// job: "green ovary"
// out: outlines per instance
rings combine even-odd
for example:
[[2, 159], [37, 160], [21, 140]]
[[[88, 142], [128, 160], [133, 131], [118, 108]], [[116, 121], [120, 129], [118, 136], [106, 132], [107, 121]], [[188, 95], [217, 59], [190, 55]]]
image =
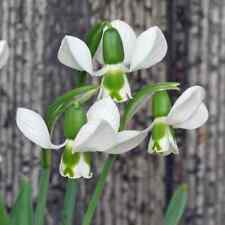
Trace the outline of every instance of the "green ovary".
[[103, 82], [103, 86], [104, 88], [108, 93], [111, 97], [117, 101], [121, 101], [123, 100], [123, 96], [121, 94], [122, 89], [124, 88], [125, 82], [125, 74], [121, 71], [110, 71], [104, 75]]

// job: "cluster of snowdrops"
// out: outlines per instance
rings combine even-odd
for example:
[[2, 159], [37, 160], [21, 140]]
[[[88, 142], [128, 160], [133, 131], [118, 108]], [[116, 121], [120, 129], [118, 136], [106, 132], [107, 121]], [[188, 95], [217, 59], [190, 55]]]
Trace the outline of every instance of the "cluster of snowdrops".
[[[127, 78], [128, 73], [149, 68], [158, 63], [165, 57], [167, 50], [167, 42], [160, 28], [156, 26], [150, 28], [137, 36], [132, 28], [125, 22], [118, 20], [114, 21], [97, 23], [88, 33], [85, 42], [74, 36], [64, 36], [58, 51], [58, 60], [66, 66], [80, 72], [76, 74], [82, 82], [74, 89], [57, 99], [55, 103], [51, 105], [48, 115], [44, 118], [36, 112], [22, 107], [17, 109], [16, 120], [17, 126], [26, 138], [41, 147], [43, 151], [63, 149], [59, 169], [61, 175], [70, 178], [92, 178], [91, 166], [92, 152], [99, 152], [110, 154], [123, 154], [137, 147], [151, 134], [148, 146], [148, 152], [152, 154], [166, 155], [179, 153], [174, 130], [178, 128], [187, 129], [195, 129], [203, 125], [208, 120], [208, 111], [203, 101], [206, 95], [203, 86], [193, 86], [184, 91], [173, 105], [168, 90], [179, 90], [178, 83], [171, 82], [148, 84], [133, 93]], [[152, 121], [146, 120], [146, 128], [142, 130], [126, 130], [129, 121], [138, 110], [148, 102], [151, 106]], [[61, 145], [52, 144], [51, 136], [56, 123], [61, 116], [65, 122], [63, 132], [65, 140]], [[9, 51], [6, 41], [0, 41], [0, 66], [6, 65]], [[85, 85], [87, 73], [93, 78], [99, 79], [99, 85]], [[124, 104], [123, 114], [119, 111], [118, 104]], [[94, 98], [94, 102], [86, 111], [86, 106]], [[132, 74], [129, 74], [129, 80], [132, 80]]]

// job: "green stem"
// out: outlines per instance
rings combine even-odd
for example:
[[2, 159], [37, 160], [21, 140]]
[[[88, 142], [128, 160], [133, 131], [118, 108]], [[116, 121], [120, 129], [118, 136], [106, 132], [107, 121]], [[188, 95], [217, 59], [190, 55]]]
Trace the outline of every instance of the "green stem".
[[64, 208], [62, 212], [62, 221], [61, 225], [72, 225], [73, 221], [73, 215], [75, 206], [76, 196], [78, 189], [78, 185], [77, 181], [72, 179], [68, 179], [67, 183], [66, 184], [66, 191], [64, 199]]
[[84, 71], [76, 71], [76, 73], [77, 73], [75, 77], [75, 81], [76, 87], [81, 87], [85, 85], [87, 78], [87, 73]]
[[89, 203], [88, 208], [84, 216], [84, 218], [82, 222], [82, 225], [90, 225], [96, 209], [97, 205], [99, 201], [104, 188], [105, 182], [106, 184], [107, 177], [112, 166], [113, 162], [116, 158], [116, 156], [111, 154], [104, 164], [102, 171], [98, 180], [97, 183], [94, 193], [92, 195], [91, 199]]
[[50, 172], [51, 166], [51, 161], [52, 155], [51, 150], [42, 149], [41, 156], [41, 171], [39, 185], [39, 191], [37, 199], [37, 205], [35, 210], [34, 219], [34, 225], [43, 225], [44, 223], [45, 214], [47, 199], [49, 183]]
[[39, 191], [37, 201], [37, 205], [35, 210], [34, 219], [34, 225], [42, 225], [44, 224], [45, 212], [47, 199], [49, 182], [50, 171], [49, 167], [47, 168], [42, 168], [41, 174], [40, 176], [39, 187]]

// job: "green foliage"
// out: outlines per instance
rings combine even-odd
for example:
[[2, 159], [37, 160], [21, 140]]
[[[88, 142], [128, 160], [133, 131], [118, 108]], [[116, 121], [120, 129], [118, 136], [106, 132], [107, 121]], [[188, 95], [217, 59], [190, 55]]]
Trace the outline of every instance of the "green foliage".
[[3, 198], [2, 197], [1, 195], [0, 198], [0, 219], [1, 225], [10, 225], [10, 219], [6, 211]]
[[106, 24], [105, 22], [99, 22], [95, 24], [87, 34], [86, 39], [87, 46], [89, 47], [92, 57], [94, 56], [95, 52], [96, 52], [101, 40], [103, 34], [104, 28]]
[[67, 93], [57, 98], [48, 108], [46, 116], [46, 123], [47, 123], [49, 130], [50, 128], [52, 129], [59, 116], [67, 110], [68, 108], [73, 102], [75, 100], [78, 102], [83, 103], [88, 100], [95, 94], [98, 89], [95, 85], [87, 85], [89, 86], [85, 86], [78, 88], [76, 88], [67, 92]]
[[183, 184], [177, 189], [172, 198], [166, 211], [165, 219], [164, 221], [164, 225], [178, 225], [181, 218], [183, 214], [187, 203], [188, 195], [188, 189], [186, 184]]
[[33, 225], [33, 218], [32, 199], [32, 189], [30, 183], [24, 179], [23, 179], [21, 183], [20, 190], [15, 203], [12, 210], [11, 215], [11, 224], [9, 225]]
[[163, 83], [154, 84], [150, 84], [145, 86], [139, 91], [134, 95], [132, 99], [130, 99], [125, 107], [124, 114], [121, 120], [121, 129], [124, 129], [127, 125], [130, 120], [131, 120], [138, 110], [148, 102], [152, 95], [156, 93], [156, 92], [168, 90], [179, 90], [178, 85], [179, 87], [179, 83], [173, 82], [161, 82]]
[[78, 190], [78, 188], [77, 181], [73, 179], [68, 179], [66, 185], [66, 191], [64, 199], [64, 207], [62, 211], [62, 221], [61, 225], [72, 225], [74, 209], [75, 208], [76, 194]]

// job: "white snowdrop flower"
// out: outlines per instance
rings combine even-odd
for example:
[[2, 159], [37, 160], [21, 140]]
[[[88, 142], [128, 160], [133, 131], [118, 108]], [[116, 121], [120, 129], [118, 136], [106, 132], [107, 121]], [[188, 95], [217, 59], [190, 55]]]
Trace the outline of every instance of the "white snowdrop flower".
[[[156, 26], [149, 28], [137, 37], [133, 29], [126, 23], [120, 20], [114, 20], [105, 28], [103, 36], [98, 49], [94, 57], [102, 66], [101, 70], [95, 71], [93, 67], [93, 62], [90, 51], [85, 42], [75, 37], [69, 36], [65, 36], [62, 41], [58, 54], [58, 58], [61, 63], [71, 68], [81, 71], [85, 71], [92, 76], [103, 76], [99, 97], [102, 98], [110, 95], [115, 102], [122, 102], [126, 101], [130, 98], [132, 98], [130, 87], [126, 74], [137, 70], [149, 68], [159, 62], [165, 57], [167, 50], [167, 42], [161, 30]], [[113, 31], [114, 28], [118, 32], [122, 45], [122, 49], [117, 45], [115, 40], [118, 39]], [[107, 45], [109, 50], [108, 52], [105, 50]], [[111, 54], [113, 57], [108, 57], [107, 54]], [[106, 38], [107, 34], [110, 39]]]
[[152, 134], [149, 144], [149, 153], [158, 153], [164, 155], [168, 155], [171, 153], [178, 154], [179, 152], [173, 133], [173, 129], [178, 128], [186, 129], [188, 130], [192, 130], [200, 127], [207, 121], [208, 117], [208, 111], [203, 101], [205, 97], [205, 89], [199, 86], [194, 86], [187, 89], [177, 100], [171, 109], [167, 116], [161, 117], [156, 118], [153, 123]]

